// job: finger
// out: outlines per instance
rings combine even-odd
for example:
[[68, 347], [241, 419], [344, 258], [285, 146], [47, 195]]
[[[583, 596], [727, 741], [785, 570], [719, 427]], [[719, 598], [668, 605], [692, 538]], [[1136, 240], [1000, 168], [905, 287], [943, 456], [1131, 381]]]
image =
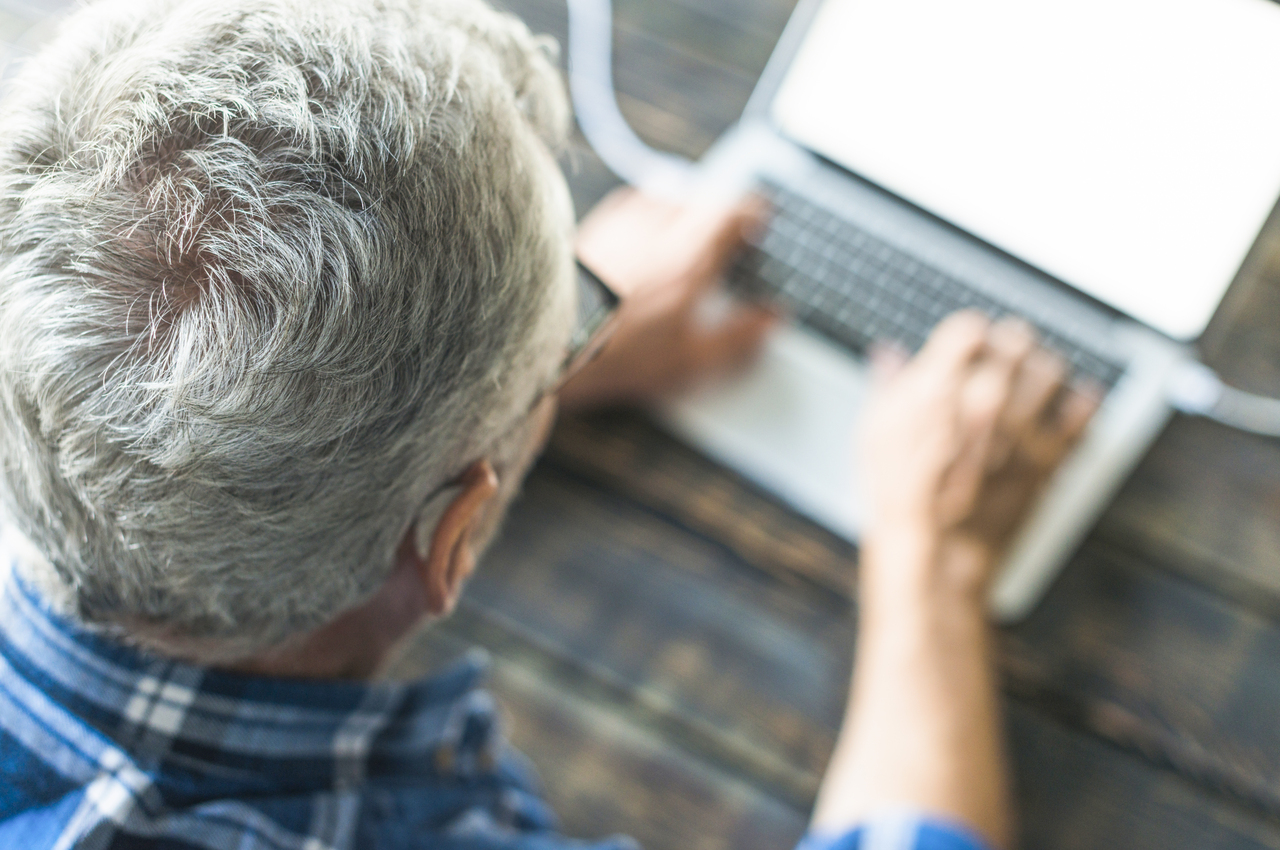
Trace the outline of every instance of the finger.
[[950, 508], [963, 513], [978, 496], [990, 471], [1004, 464], [1012, 452], [1012, 443], [1000, 427], [1025, 352], [1029, 346], [1024, 329], [1008, 321], [991, 325], [984, 335], [981, 352], [968, 370], [960, 373], [956, 419], [958, 447], [948, 478], [953, 503]]
[[989, 423], [993, 427], [1001, 418], [1011, 398], [1014, 384], [1024, 362], [1035, 346], [1034, 336], [1025, 324], [1013, 319], [1003, 319], [991, 325], [985, 335], [983, 345], [971, 375], [964, 387], [962, 395], [962, 410], [977, 422]]
[[[591, 267], [606, 271], [627, 263], [627, 257], [637, 254], [637, 245], [661, 244], [668, 239], [666, 235], [681, 207], [644, 195], [628, 186], [613, 191], [595, 206], [584, 218], [577, 229], [575, 250], [580, 258]], [[618, 275], [626, 279], [634, 275]]]
[[938, 324], [914, 360], [915, 367], [923, 372], [933, 373], [935, 380], [950, 384], [958, 382], [961, 374], [978, 356], [984, 349], [990, 322], [984, 315], [975, 311], [961, 311], [951, 315]]
[[992, 324], [989, 331], [987, 341], [989, 353], [1012, 362], [1019, 363], [1027, 358], [1036, 348], [1035, 332], [1025, 321], [1012, 317], [1005, 317]]
[[749, 198], [731, 207], [690, 210], [690, 235], [688, 243], [696, 254], [691, 265], [692, 277], [689, 296], [696, 297], [719, 280], [722, 273], [733, 259], [744, 247], [751, 233], [762, 228], [768, 210], [763, 201], [757, 198]]
[[641, 197], [640, 192], [632, 186], [624, 185], [612, 190], [596, 203], [588, 215], [588, 218], [598, 213], [605, 214], [616, 212], [619, 208], [635, 203], [637, 198]]
[[1101, 393], [1088, 389], [1071, 389], [1065, 396], [1060, 404], [1058, 416], [1059, 432], [1069, 445], [1073, 445], [1081, 436], [1101, 404]]
[[594, 231], [602, 229], [622, 229], [634, 237], [670, 226], [676, 217], [685, 209], [679, 205], [644, 193], [630, 186], [624, 186], [613, 190], [595, 205], [580, 222], [577, 233], [579, 243], [588, 242], [595, 235]]
[[631, 214], [657, 220], [676, 218], [687, 208], [683, 205], [631, 186], [622, 186], [613, 190], [592, 209], [615, 213], [622, 209]]
[[1014, 321], [1004, 320], [992, 326], [983, 352], [961, 390], [961, 427], [969, 434], [968, 438], [981, 446], [981, 458], [978, 449], [972, 449], [967, 460], [981, 465], [984, 470], [998, 469], [1007, 463], [1016, 445], [1016, 436], [1007, 429], [1008, 412], [1024, 362], [1034, 347], [1034, 340], [1028, 328]]
[[1054, 420], [1045, 427], [1027, 435], [1023, 441], [1021, 451], [1028, 461], [1044, 473], [1048, 473], [1058, 466], [1078, 442], [1092, 417], [1099, 407], [1101, 395], [1093, 392], [1071, 389], [1060, 395]]
[[694, 300], [719, 281], [724, 271], [738, 252], [744, 247], [750, 235], [762, 227], [768, 213], [767, 203], [755, 196], [751, 196], [730, 207], [689, 208], [679, 226], [686, 229], [684, 239], [694, 253], [690, 263], [690, 285], [685, 293], [686, 300]]
[[991, 409], [983, 409], [983, 416], [994, 412], [997, 417], [995, 424], [997, 431], [994, 443], [996, 450], [990, 460], [995, 467], [1004, 464], [1017, 436], [1010, 428], [1010, 410], [1017, 404], [1017, 392], [1026, 362], [1037, 349], [1033, 328], [1020, 320], [1010, 316], [993, 323], [987, 337], [987, 344], [982, 357], [984, 366], [977, 382], [989, 395], [985, 400]]
[[645, 199], [637, 190], [629, 186], [623, 186], [611, 191], [592, 208], [581, 221], [577, 231], [579, 240], [590, 235], [593, 230], [615, 220], [620, 216], [633, 217], [645, 204]]
[[888, 383], [905, 368], [910, 360], [910, 356], [906, 349], [896, 343], [878, 342], [872, 344], [868, 352], [868, 357], [873, 386], [882, 386]]
[[1054, 401], [1058, 399], [1067, 376], [1066, 364], [1060, 357], [1043, 348], [1036, 348], [1026, 357], [1018, 374], [1010, 401], [1005, 413], [1004, 428], [1015, 437], [1034, 428], [1047, 425], [1050, 419], [1049, 412]]
[[753, 194], [743, 199], [745, 217], [741, 234], [744, 241], [750, 243], [757, 243], [763, 238], [770, 222], [773, 211], [773, 207], [764, 197]]
[[688, 368], [691, 377], [723, 375], [749, 363], [758, 352], [767, 334], [778, 322], [778, 316], [772, 311], [756, 305], [743, 305], [738, 307], [722, 322], [714, 328], [694, 331], [689, 344]]

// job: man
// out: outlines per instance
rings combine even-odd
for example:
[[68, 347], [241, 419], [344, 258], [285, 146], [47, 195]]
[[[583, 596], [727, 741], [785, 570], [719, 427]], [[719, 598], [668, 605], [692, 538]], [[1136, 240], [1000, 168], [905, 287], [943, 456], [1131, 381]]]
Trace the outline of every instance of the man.
[[[0, 630], [0, 847], [566, 848], [527, 771], [501, 741], [476, 669], [465, 663], [418, 684], [365, 684], [393, 644], [424, 618], [447, 615], [548, 430], [556, 405], [648, 400], [743, 361], [773, 319], [747, 307], [710, 329], [695, 308], [761, 211], [750, 205], [717, 213], [675, 209], [629, 193], [611, 197], [587, 219], [576, 242], [579, 258], [626, 297], [607, 349], [583, 369], [593, 345], [575, 324], [579, 298], [568, 196], [552, 155], [565, 134], [567, 107], [544, 46], [517, 22], [470, 0], [108, 0], [81, 10], [13, 85], [0, 128], [0, 495], [7, 548]], [[1093, 402], [1063, 388], [1065, 372], [1020, 326], [963, 314], [947, 322], [912, 363], [888, 362], [866, 436], [875, 511], [860, 574], [863, 615], [851, 712], [824, 782], [805, 847], [1010, 845], [1012, 837], [983, 595], [992, 567], [1030, 499], [1086, 423]]]

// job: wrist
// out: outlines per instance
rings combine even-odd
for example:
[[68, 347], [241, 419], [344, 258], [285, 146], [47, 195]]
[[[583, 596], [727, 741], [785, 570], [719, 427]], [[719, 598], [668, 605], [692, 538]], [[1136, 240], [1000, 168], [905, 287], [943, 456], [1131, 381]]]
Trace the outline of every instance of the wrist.
[[869, 676], [876, 667], [924, 670], [937, 662], [948, 668], [976, 657], [986, 657], [990, 649], [991, 627], [987, 611], [987, 582], [964, 577], [984, 570], [987, 554], [963, 541], [951, 541], [938, 536], [876, 537], [864, 541], [859, 577], [859, 619], [858, 666]]
[[924, 525], [901, 524], [875, 529], [864, 537], [861, 549], [859, 579], [860, 594], [867, 602], [887, 604], [897, 607], [901, 605], [955, 608], [985, 612], [985, 601], [997, 556], [990, 548], [974, 538], [954, 531], [942, 532]]

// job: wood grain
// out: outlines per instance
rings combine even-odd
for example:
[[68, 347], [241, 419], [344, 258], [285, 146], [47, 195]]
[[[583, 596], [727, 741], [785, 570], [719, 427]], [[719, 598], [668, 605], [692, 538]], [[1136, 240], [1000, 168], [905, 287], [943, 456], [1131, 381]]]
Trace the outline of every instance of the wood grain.
[[[1280, 739], [1274, 734], [1259, 738], [1229, 706], [1242, 701], [1251, 713], [1268, 717], [1280, 709], [1272, 683], [1280, 680], [1280, 633], [1272, 619], [1228, 603], [1215, 593], [1095, 540], [1078, 555], [1032, 618], [1006, 633], [1007, 667], [1013, 693], [1053, 710], [1080, 728], [1156, 762], [1196, 773], [1206, 784], [1260, 810], [1280, 812]], [[818, 531], [733, 478], [718, 472], [712, 463], [669, 446], [642, 420], [622, 414], [567, 421], [553, 443], [548, 465], [566, 467], [610, 487], [728, 547], [737, 556], [785, 584], [816, 585], [832, 597], [850, 592], [851, 554], [838, 539]], [[770, 536], [768, 545], [753, 545], [761, 528]], [[591, 437], [601, 431], [592, 467]], [[1253, 652], [1255, 643], [1277, 651]]]
[[[719, 771], [633, 719], [610, 700], [593, 700], [577, 679], [563, 680], [539, 665], [530, 665], [525, 654], [495, 652], [490, 685], [502, 703], [504, 723], [514, 744], [537, 764], [550, 801], [561, 819], [564, 832], [577, 838], [596, 838], [627, 833], [648, 848], [676, 847], [700, 850], [773, 850], [795, 844], [805, 829], [805, 815], [732, 775]], [[472, 617], [466, 616], [420, 633], [388, 673], [395, 677], [412, 677], [453, 659], [474, 646], [491, 642], [492, 635]]]
[[[742, 800], [772, 800], [802, 818], [828, 755], [845, 688], [854, 623], [826, 596], [740, 564], [735, 556], [695, 532], [545, 465], [537, 470], [502, 539], [482, 565], [459, 616], [435, 628], [462, 643], [479, 642], [523, 675], [524, 689], [498, 688], [521, 724], [532, 681], [564, 699], [558, 710], [588, 719], [563, 737], [537, 736], [534, 754], [562, 806], [578, 813], [570, 821], [594, 835], [602, 822], [633, 833], [666, 810], [651, 798], [652, 809], [609, 803], [602, 786], [626, 795], [634, 765], [619, 755], [617, 776], [583, 796], [580, 778], [563, 775], [577, 748], [624, 752], [633, 734], [660, 743], [698, 767], [697, 775], [737, 783], [695, 820], [708, 832], [733, 829], [723, 820], [743, 817]], [[1278, 847], [1280, 835], [1273, 817], [1242, 794], [1230, 743], [1214, 739], [1213, 719], [1241, 715], [1269, 718], [1268, 692], [1242, 693], [1232, 671], [1221, 671], [1215, 680], [1183, 681], [1181, 694], [1158, 681], [1171, 656], [1211, 652], [1217, 638], [1234, 627], [1227, 609], [1213, 605], [1201, 588], [1134, 564], [1091, 563], [1072, 570], [1035, 621], [1008, 635], [1006, 673], [1013, 678], [1010, 731], [1027, 847]], [[1169, 583], [1151, 614], [1156, 624], [1135, 625], [1096, 615], [1084, 623], [1069, 615], [1075, 594], [1112, 596], [1118, 610], [1150, 577]], [[1082, 639], [1062, 639], [1072, 628], [1091, 633], [1104, 665], [1078, 653]], [[1260, 621], [1238, 641], [1268, 643], [1277, 639]], [[689, 846], [666, 824], [654, 847]], [[1182, 762], [1171, 764], [1165, 752], [1143, 752], [1152, 743], [1173, 743]], [[1173, 700], [1167, 706], [1143, 703], [1155, 693]], [[1125, 836], [1124, 844], [1099, 845], [1108, 835]], [[1274, 781], [1252, 789], [1268, 795]], [[1213, 784], [1224, 775], [1238, 786]], [[1188, 760], [1188, 741], [1200, 743]]]
[[[630, 830], [652, 847], [785, 846], [801, 828], [841, 715], [856, 623], [853, 548], [671, 438], [635, 412], [620, 411], [564, 420], [499, 543], [485, 560], [458, 618], [421, 638], [404, 658], [427, 663], [433, 642], [488, 645], [499, 659], [495, 684], [512, 706], [517, 738], [543, 766], [554, 799], [581, 835]], [[1001, 636], [1025, 847], [1280, 848], [1280, 489], [1280, 445], [1179, 416], [1170, 424], [1035, 614]], [[615, 48], [620, 105], [644, 139], [669, 150], [696, 157], [735, 119], [792, 7], [788, 0], [618, 0]], [[1280, 266], [1274, 246], [1258, 253], [1201, 342], [1206, 361], [1243, 388], [1280, 394]], [[563, 159], [578, 208], [584, 211], [617, 182], [579, 142]], [[536, 29], [564, 38], [564, 6], [552, 0], [507, 0]]]

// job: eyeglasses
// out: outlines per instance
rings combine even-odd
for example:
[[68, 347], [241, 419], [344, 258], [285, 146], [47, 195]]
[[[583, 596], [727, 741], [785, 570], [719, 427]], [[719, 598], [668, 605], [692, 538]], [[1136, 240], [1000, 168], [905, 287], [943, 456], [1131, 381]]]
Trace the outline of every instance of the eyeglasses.
[[[579, 260], [575, 260], [577, 277], [578, 302], [575, 326], [567, 347], [566, 354], [557, 375], [550, 385], [535, 394], [524, 417], [512, 424], [511, 430], [525, 420], [547, 397], [556, 393], [575, 375], [598, 355], [613, 330], [621, 299], [609, 286]], [[422, 504], [427, 504], [456, 481], [446, 481], [425, 497]]]
[[611, 333], [621, 301], [620, 297], [602, 280], [579, 260], [575, 260], [577, 273], [578, 302], [577, 319], [559, 375], [552, 388], [535, 400], [535, 407], [541, 396], [557, 391], [584, 366], [598, 355]]

